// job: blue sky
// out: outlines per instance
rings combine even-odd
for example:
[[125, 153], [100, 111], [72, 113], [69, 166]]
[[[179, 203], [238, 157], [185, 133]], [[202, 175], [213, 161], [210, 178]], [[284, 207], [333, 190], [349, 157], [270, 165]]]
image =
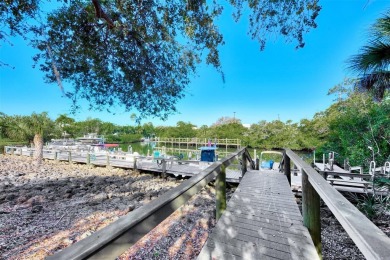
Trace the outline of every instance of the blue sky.
[[[155, 125], [175, 125], [179, 120], [199, 125], [210, 125], [223, 116], [235, 117], [247, 124], [256, 123], [262, 120], [271, 121], [280, 118], [283, 122], [290, 119], [296, 122], [304, 118], [312, 118], [315, 113], [322, 111], [331, 105], [333, 97], [326, 95], [329, 89], [340, 82], [347, 76], [353, 76], [347, 71], [345, 61], [352, 55], [358, 53], [360, 47], [366, 43], [368, 27], [390, 7], [390, 1], [380, 0], [373, 1], [361, 0], [326, 0], [320, 2], [322, 9], [317, 20], [318, 27], [305, 35], [306, 46], [296, 51], [294, 43], [290, 44], [285, 43], [283, 38], [269, 39], [265, 50], [260, 52], [258, 43], [248, 37], [248, 22], [242, 18], [237, 24], [233, 21], [230, 10], [226, 7], [218, 22], [226, 44], [220, 48], [221, 61], [226, 78], [225, 84], [222, 82], [220, 74], [211, 66], [201, 65], [196, 76], [186, 90], [186, 97], [178, 102], [177, 107], [179, 114], [171, 115], [165, 122], [155, 118], [142, 119], [142, 123], [151, 122]], [[0, 51], [0, 60], [16, 68], [0, 67], [0, 111], [10, 115], [28, 115], [34, 112], [40, 113], [46, 110], [54, 120], [59, 114], [69, 113], [71, 102], [62, 96], [57, 84], [45, 84], [41, 71], [32, 68], [34, 51], [22, 39], [11, 39], [13, 46], [2, 44]], [[118, 109], [114, 115], [103, 112], [92, 112], [86, 104], [76, 115], [69, 115], [77, 120], [85, 120], [88, 116], [121, 125], [134, 124], [130, 119], [130, 114], [137, 111], [128, 112]]]

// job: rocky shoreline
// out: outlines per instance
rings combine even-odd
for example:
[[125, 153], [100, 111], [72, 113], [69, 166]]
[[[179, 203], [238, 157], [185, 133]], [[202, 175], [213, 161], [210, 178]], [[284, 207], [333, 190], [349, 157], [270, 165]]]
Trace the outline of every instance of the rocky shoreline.
[[[46, 160], [40, 167], [36, 167], [30, 158], [17, 156], [0, 155], [0, 259], [42, 259], [86, 237], [131, 211], [149, 202], [183, 181], [173, 178], [164, 179], [155, 175], [114, 168], [97, 167]], [[215, 226], [215, 201], [213, 186], [206, 186], [204, 189], [117, 259], [194, 259], [200, 251], [208, 233]], [[326, 206], [321, 207], [323, 254], [324, 259], [365, 259]], [[388, 235], [390, 235], [389, 221], [385, 220], [380, 228]], [[229, 189], [228, 194], [233, 193], [234, 189]]]
[[183, 181], [172, 178], [166, 180], [150, 174], [146, 174], [115, 168], [92, 167], [80, 164], [69, 164], [65, 162], [46, 161], [38, 168], [33, 164], [31, 158], [15, 156], [0, 156], [0, 259], [40, 259], [74, 243], [131, 211], [149, 202]]

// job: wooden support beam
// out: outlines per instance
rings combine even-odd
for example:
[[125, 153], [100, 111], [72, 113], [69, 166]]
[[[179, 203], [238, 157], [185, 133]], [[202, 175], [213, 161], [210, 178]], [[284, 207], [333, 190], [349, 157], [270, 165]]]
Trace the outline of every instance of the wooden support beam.
[[315, 247], [320, 258], [322, 258], [321, 230], [320, 213], [320, 197], [309, 181], [309, 178], [306, 172], [302, 169], [302, 207], [303, 223], [308, 229], [313, 241]]
[[226, 209], [227, 204], [226, 199], [226, 167], [223, 165], [221, 165], [220, 171], [217, 176], [216, 179], [215, 187], [216, 191], [216, 220], [218, 221], [221, 216]]

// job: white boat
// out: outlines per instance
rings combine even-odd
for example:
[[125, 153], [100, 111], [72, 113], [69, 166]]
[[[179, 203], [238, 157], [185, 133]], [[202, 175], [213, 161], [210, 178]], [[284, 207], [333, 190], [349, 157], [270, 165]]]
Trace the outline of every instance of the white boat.
[[105, 143], [104, 136], [93, 133], [88, 134], [83, 136], [84, 137], [79, 137], [75, 139], [52, 139], [50, 143], [47, 144], [47, 148], [51, 149], [68, 150], [84, 150], [95, 151], [95, 152], [108, 149], [110, 148], [114, 148], [119, 146], [119, 144], [113, 144]]

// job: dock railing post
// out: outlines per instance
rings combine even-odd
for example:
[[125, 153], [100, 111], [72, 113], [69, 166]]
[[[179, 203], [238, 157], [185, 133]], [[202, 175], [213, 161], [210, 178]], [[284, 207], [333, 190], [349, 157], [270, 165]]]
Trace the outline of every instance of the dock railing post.
[[291, 187], [291, 172], [290, 159], [284, 150], [283, 157], [284, 157], [283, 160], [284, 165], [283, 166], [284, 170], [284, 174], [285, 174], [290, 185]]
[[136, 171], [137, 169], [137, 157], [132, 157], [134, 158], [133, 161], [133, 170]]
[[162, 159], [162, 177], [165, 178], [166, 178], [166, 160], [164, 159]]
[[70, 150], [68, 153], [68, 162], [71, 163], [72, 163], [72, 154]]
[[309, 181], [308, 175], [303, 168], [302, 171], [302, 206], [303, 224], [307, 227], [313, 241], [315, 247], [320, 258], [322, 258], [321, 230], [320, 213], [320, 198], [318, 194]]
[[106, 167], [109, 167], [110, 165], [110, 159], [109, 154], [107, 151], [106, 158]]
[[57, 161], [58, 159], [58, 151], [55, 151], [54, 156], [54, 160]]
[[216, 190], [216, 220], [220, 220], [219, 219], [223, 213], [226, 208], [226, 167], [222, 164], [219, 172], [216, 178], [216, 186], [215, 184]]
[[247, 160], [245, 152], [242, 154], [242, 176], [244, 176], [247, 170]]
[[91, 161], [91, 157], [89, 152], [87, 152], [87, 156], [86, 161], [87, 165], [90, 165]]

